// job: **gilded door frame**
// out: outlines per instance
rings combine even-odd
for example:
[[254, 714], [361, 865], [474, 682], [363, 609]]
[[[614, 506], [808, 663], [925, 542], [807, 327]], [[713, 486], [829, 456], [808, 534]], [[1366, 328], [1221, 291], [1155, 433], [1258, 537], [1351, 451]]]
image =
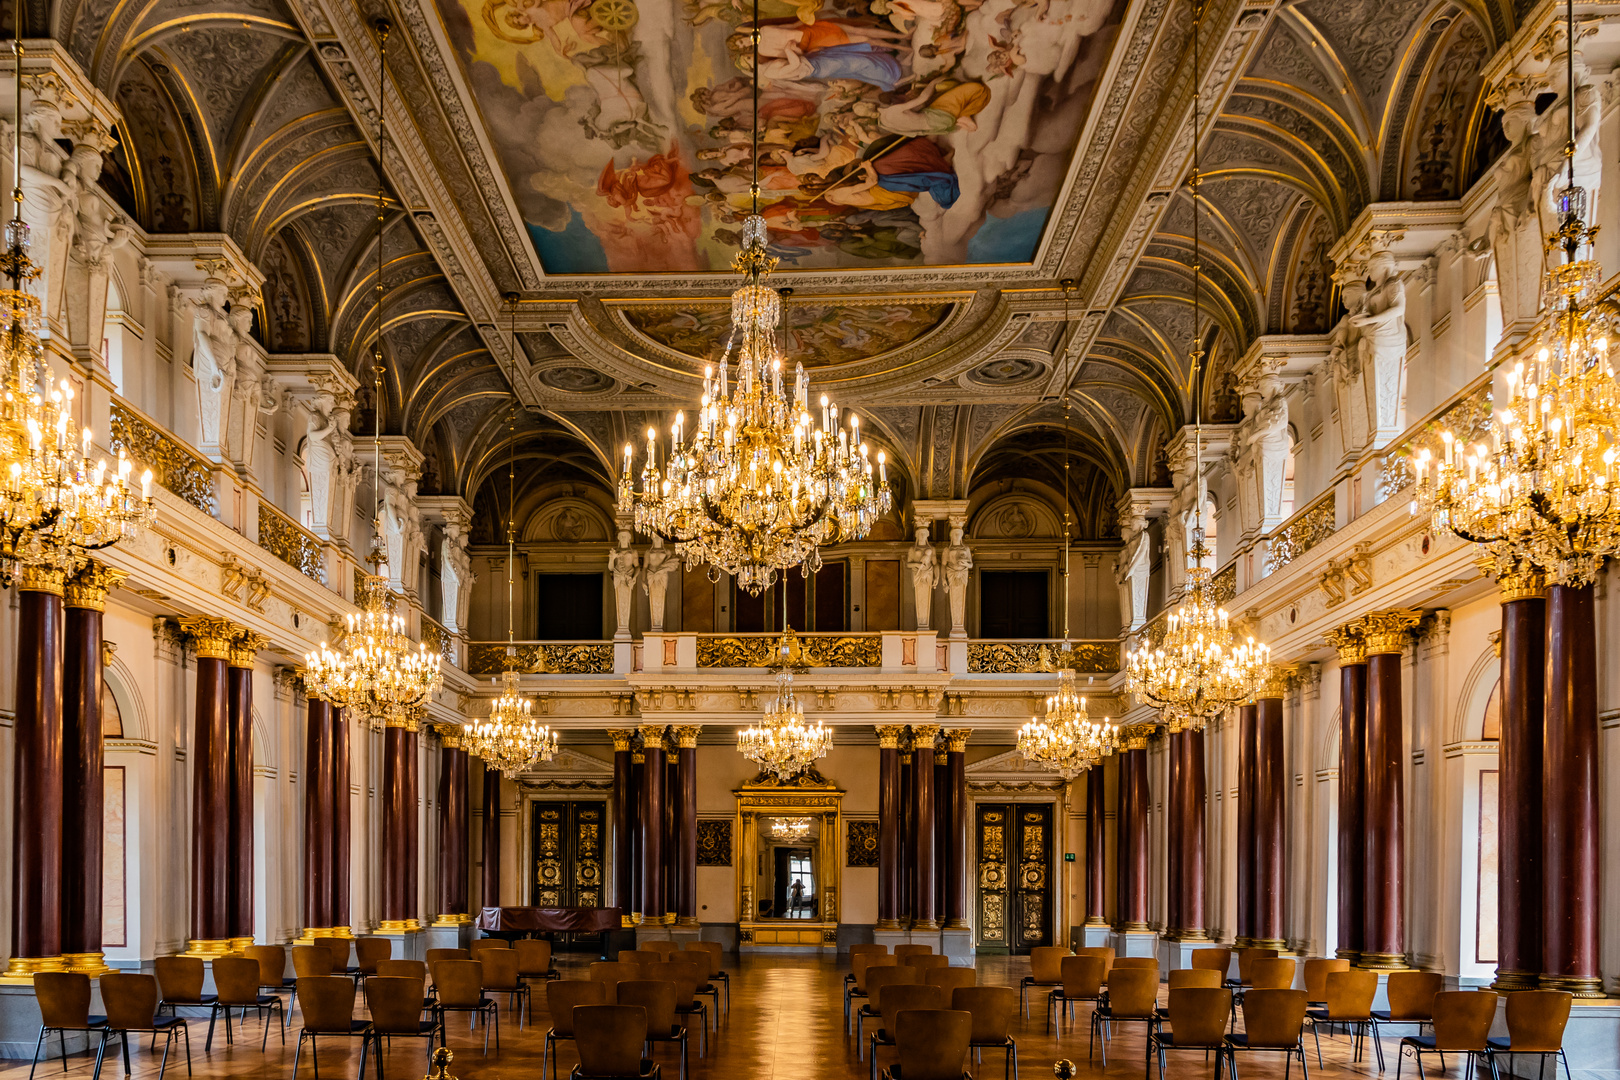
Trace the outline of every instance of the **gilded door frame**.
[[[841, 800], [845, 792], [816, 773], [784, 784], [759, 777], [734, 790], [737, 804], [737, 844], [736, 873], [739, 951], [816, 951], [836, 954], [842, 867], [839, 849], [841, 833]], [[754, 883], [758, 876], [758, 820], [762, 817], [797, 816], [819, 819], [821, 829], [817, 852], [822, 894], [816, 921], [758, 920]]]

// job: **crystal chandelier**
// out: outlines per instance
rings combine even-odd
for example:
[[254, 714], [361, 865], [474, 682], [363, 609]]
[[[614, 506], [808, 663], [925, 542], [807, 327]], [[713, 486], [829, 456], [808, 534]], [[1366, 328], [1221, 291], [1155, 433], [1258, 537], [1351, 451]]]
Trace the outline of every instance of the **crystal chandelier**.
[[[1191, 353], [1195, 424], [1194, 470], [1197, 484], [1195, 518], [1188, 549], [1187, 592], [1175, 611], [1170, 613], [1161, 639], [1156, 644], [1143, 638], [1126, 656], [1126, 687], [1140, 702], [1157, 708], [1169, 731], [1200, 730], [1214, 717], [1251, 699], [1270, 674], [1269, 647], [1251, 637], [1239, 643], [1226, 614], [1211, 598], [1212, 558], [1202, 520], [1206, 499], [1201, 460], [1201, 401], [1204, 352], [1197, 337], [1201, 318], [1199, 205], [1199, 97], [1195, 88], [1193, 116], [1193, 161], [1188, 183], [1193, 204], [1193, 260], [1191, 265], [1195, 336]], [[1201, 10], [1198, 6], [1193, 23], [1194, 65], [1196, 71]]]
[[[141, 495], [136, 496], [130, 482], [133, 465], [121, 450], [117, 467], [109, 469], [105, 460], [91, 461], [92, 434], [89, 428], [78, 429], [72, 419], [74, 393], [68, 381], [50, 387], [40, 337], [41, 304], [24, 286], [40, 273], [29, 258], [30, 230], [21, 217], [20, 125], [14, 125], [14, 213], [5, 230], [6, 250], [0, 254], [0, 270], [10, 279], [10, 289], [0, 291], [0, 428], [0, 584], [10, 586], [26, 567], [35, 567], [62, 574], [72, 573], [83, 563], [85, 552], [101, 549], [138, 534], [155, 519], [150, 470], [143, 472]], [[21, 113], [22, 46], [14, 39], [17, 115]]]
[[[508, 521], [506, 533], [508, 544], [506, 567], [508, 641], [505, 664], [499, 680], [503, 692], [492, 704], [488, 717], [474, 722], [469, 729], [469, 752], [481, 757], [487, 766], [511, 780], [537, 760], [552, 761], [558, 746], [557, 735], [547, 726], [536, 722], [532, 715], [532, 700], [521, 693], [519, 674], [516, 670], [513, 618], [513, 569], [515, 561], [515, 404], [508, 415]], [[516, 356], [515, 319], [518, 295], [514, 293], [505, 297], [511, 309], [511, 348]]]
[[[793, 363], [790, 386], [778, 330], [782, 320], [782, 294], [763, 283], [778, 261], [767, 254], [768, 226], [758, 211], [759, 101], [755, 84], [753, 213], [742, 222], [742, 249], [733, 264], [748, 282], [732, 294], [732, 328], [717, 369], [706, 367], [701, 402], [688, 439], [684, 414], [678, 413], [671, 428], [668, 455], [660, 464], [657, 429], [649, 427], [639, 489], [632, 474], [634, 447], [626, 444], [618, 501], [620, 512], [631, 513], [637, 530], [672, 541], [688, 570], [705, 563], [732, 576], [753, 595], [772, 584], [778, 572], [798, 565], [806, 576], [821, 567], [820, 547], [835, 541], [865, 538], [876, 519], [892, 507], [884, 451], [872, 455], [861, 438], [858, 417], [850, 412], [848, 428], [840, 427], [840, 407], [821, 396], [818, 427], [812, 417], [808, 381], [801, 363]], [[754, 35], [756, 71], [759, 35]]]
[[1550, 306], [1539, 327], [1541, 345], [1529, 366], [1520, 360], [1507, 375], [1508, 407], [1492, 415], [1488, 442], [1461, 445], [1451, 431], [1442, 431], [1443, 454], [1437, 461], [1425, 447], [1412, 458], [1418, 493], [1413, 508], [1426, 507], [1436, 529], [1487, 547], [1485, 564], [1499, 574], [1535, 569], [1554, 583], [1580, 586], [1594, 582], [1606, 558], [1620, 553], [1620, 469], [1620, 394], [1611, 360], [1611, 345], [1620, 340], [1620, 320], [1610, 305], [1596, 301], [1603, 272], [1594, 258], [1578, 258], [1597, 230], [1585, 224], [1586, 193], [1574, 183], [1574, 56], [1569, 66], [1570, 136], [1568, 185], [1557, 194], [1562, 223], [1547, 245], [1564, 249], [1565, 262], [1548, 270], [1546, 293]]
[[810, 819], [806, 817], [780, 818], [774, 819], [770, 831], [773, 838], [789, 842], [796, 842], [804, 839], [808, 836], [811, 825]]
[[[428, 703], [441, 685], [440, 654], [408, 638], [404, 619], [396, 613], [396, 598], [382, 569], [385, 561], [380, 429], [383, 398], [382, 314], [385, 295], [383, 237], [386, 199], [383, 145], [386, 131], [380, 101], [378, 139], [377, 329], [372, 351], [374, 383], [374, 492], [373, 543], [367, 559], [372, 571], [362, 578], [356, 599], [360, 612], [347, 616], [347, 635], [337, 650], [322, 642], [318, 649], [306, 655], [305, 684], [315, 696], [367, 718], [374, 727], [410, 726], [416, 713]], [[380, 27], [381, 63], [386, 66], [386, 27]]]
[[791, 668], [785, 661], [794, 647], [789, 635], [784, 635], [778, 650], [784, 661], [777, 671], [777, 695], [767, 704], [759, 724], [738, 732], [738, 750], [743, 756], [780, 780], [789, 780], [801, 774], [829, 751], [832, 745], [832, 731], [819, 721], [812, 724], [807, 722], [804, 713], [793, 692]]

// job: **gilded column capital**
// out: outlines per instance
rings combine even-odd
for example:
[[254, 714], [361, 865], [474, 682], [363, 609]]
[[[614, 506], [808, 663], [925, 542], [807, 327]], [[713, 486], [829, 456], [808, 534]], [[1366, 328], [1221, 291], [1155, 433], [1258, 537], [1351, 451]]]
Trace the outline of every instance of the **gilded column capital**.
[[420, 728], [420, 719], [418, 714], [413, 710], [397, 713], [391, 713], [384, 718], [384, 728], [396, 728], [411, 733], [417, 733]]
[[901, 737], [905, 729], [899, 725], [880, 725], [875, 727], [879, 742], [880, 749], [899, 749]]
[[228, 620], [207, 616], [185, 616], [178, 619], [182, 633], [189, 639], [193, 650], [199, 658], [230, 660], [232, 639], [242, 631]]
[[457, 724], [442, 723], [435, 725], [435, 729], [441, 741], [442, 748], [461, 750], [462, 746], [463, 728]]
[[947, 764], [948, 760], [948, 751], [942, 748], [936, 748], [933, 753], [934, 763], [937, 766], [943, 766]]
[[64, 582], [65, 607], [104, 611], [107, 593], [128, 578], [127, 572], [106, 566], [94, 560], [89, 560], [82, 569]]
[[666, 749], [665, 736], [665, 727], [661, 725], [644, 725], [639, 728], [642, 738], [644, 750], [648, 751], [655, 750], [662, 750]]
[[944, 735], [950, 752], [955, 753], [963, 753], [967, 743], [972, 734], [973, 728], [959, 728], [945, 731]]
[[1294, 670], [1291, 665], [1273, 664], [1255, 694], [1256, 700], [1265, 699], [1280, 699], [1285, 698]]
[[629, 729], [609, 729], [608, 734], [612, 740], [615, 753], [629, 752], [635, 732]]
[[675, 741], [676, 747], [680, 749], [688, 749], [695, 748], [702, 729], [700, 725], [686, 725], [682, 726], [675, 726], [670, 729]]
[[1545, 597], [1546, 583], [1545, 575], [1533, 566], [1519, 564], [1512, 567], [1499, 570], [1496, 575], [1500, 596], [1500, 602], [1505, 603], [1519, 600], [1538, 599]]
[[1422, 620], [1423, 612], [1418, 609], [1389, 609], [1367, 614], [1362, 621], [1367, 655], [1399, 654], [1403, 652], [1411, 637], [1413, 631]]
[[20, 591], [33, 591], [44, 592], [59, 596], [63, 596], [66, 574], [60, 569], [47, 566], [27, 565], [21, 568], [16, 587]]
[[931, 749], [934, 742], [940, 731], [940, 724], [920, 724], [911, 726], [912, 745], [914, 749], [919, 750]]
[[231, 667], [251, 669], [255, 664], [258, 651], [269, 643], [266, 637], [250, 630], [242, 630], [231, 640], [230, 647], [229, 663]]
[[1325, 636], [1327, 641], [1337, 652], [1341, 665], [1365, 664], [1367, 652], [1362, 624], [1359, 620], [1326, 632]]

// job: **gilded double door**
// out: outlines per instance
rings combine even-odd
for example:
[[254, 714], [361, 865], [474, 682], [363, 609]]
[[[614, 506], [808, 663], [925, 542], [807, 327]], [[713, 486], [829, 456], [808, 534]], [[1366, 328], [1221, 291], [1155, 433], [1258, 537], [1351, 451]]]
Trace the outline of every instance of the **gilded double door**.
[[606, 819], [606, 801], [537, 801], [533, 803], [532, 837], [534, 876], [532, 883], [532, 903], [538, 907], [601, 907], [603, 898]]
[[1052, 890], [1053, 810], [1052, 804], [988, 803], [977, 803], [974, 820], [977, 890], [977, 943], [980, 950], [1022, 953], [1053, 942], [1053, 894]]

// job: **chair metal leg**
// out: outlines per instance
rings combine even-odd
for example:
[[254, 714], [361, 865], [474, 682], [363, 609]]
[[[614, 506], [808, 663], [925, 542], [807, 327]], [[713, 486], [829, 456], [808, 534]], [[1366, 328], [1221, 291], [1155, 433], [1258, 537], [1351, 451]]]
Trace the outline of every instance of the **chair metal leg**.
[[544, 1040], [542, 1067], [540, 1073], [541, 1080], [545, 1078], [547, 1065], [550, 1059], [553, 1041], [553, 1035], [551, 1030], [548, 1030]]
[[129, 1051], [129, 1035], [128, 1030], [121, 1032], [121, 1039], [124, 1064], [124, 1076], [128, 1079], [131, 1075], [131, 1071]]
[[1320, 1042], [1319, 1025], [1313, 1021], [1311, 1025], [1311, 1028], [1319, 1061], [1319, 1067], [1323, 1066]]
[[187, 1064], [187, 1072], [189, 1078], [192, 1074], [192, 1067], [190, 1050], [189, 1045], [189, 1027], [183, 1026], [178, 1028], [184, 1040]]
[[[205, 1039], [205, 1053], [211, 1052], [211, 1043], [215, 1028], [216, 1021], [220, 1010], [216, 1007], [210, 1010], [208, 1034]], [[227, 1011], [227, 1024], [228, 1022], [228, 1009]]]
[[29, 1076], [29, 1080], [33, 1080], [34, 1076], [34, 1071], [37, 1065], [43, 1042], [48, 1029], [42, 1025], [38, 1036], [36, 1040], [36, 1048]]
[[160, 1066], [159, 1076], [159, 1080], [162, 1080], [166, 1072], [166, 1066], [173, 1040], [173, 1032], [171, 1031], [166, 1035], [165, 1044], [165, 1048]]
[[64, 1073], [68, 1071], [67, 1058], [67, 1053], [65, 1043], [65, 1031], [58, 1029], [59, 1041], [59, 1049]]
[[1381, 1044], [1378, 1040], [1377, 1036], [1377, 1032], [1375, 1024], [1369, 1023], [1364, 1026], [1372, 1029], [1372, 1039], [1380, 1073], [1385, 1070], [1385, 1062], [1384, 1055]]
[[[362, 1036], [362, 1049], [357, 1076], [360, 1080], [365, 1080], [366, 1065], [368, 1060], [368, 1054], [372, 1040], [371, 1035]], [[377, 1056], [380, 1061], [382, 1050], [381, 1045], [379, 1040]]]
[[100, 1072], [110, 1032], [106, 1030], [103, 1030], [98, 1046], [96, 1054], [92, 1080], [99, 1080]]

